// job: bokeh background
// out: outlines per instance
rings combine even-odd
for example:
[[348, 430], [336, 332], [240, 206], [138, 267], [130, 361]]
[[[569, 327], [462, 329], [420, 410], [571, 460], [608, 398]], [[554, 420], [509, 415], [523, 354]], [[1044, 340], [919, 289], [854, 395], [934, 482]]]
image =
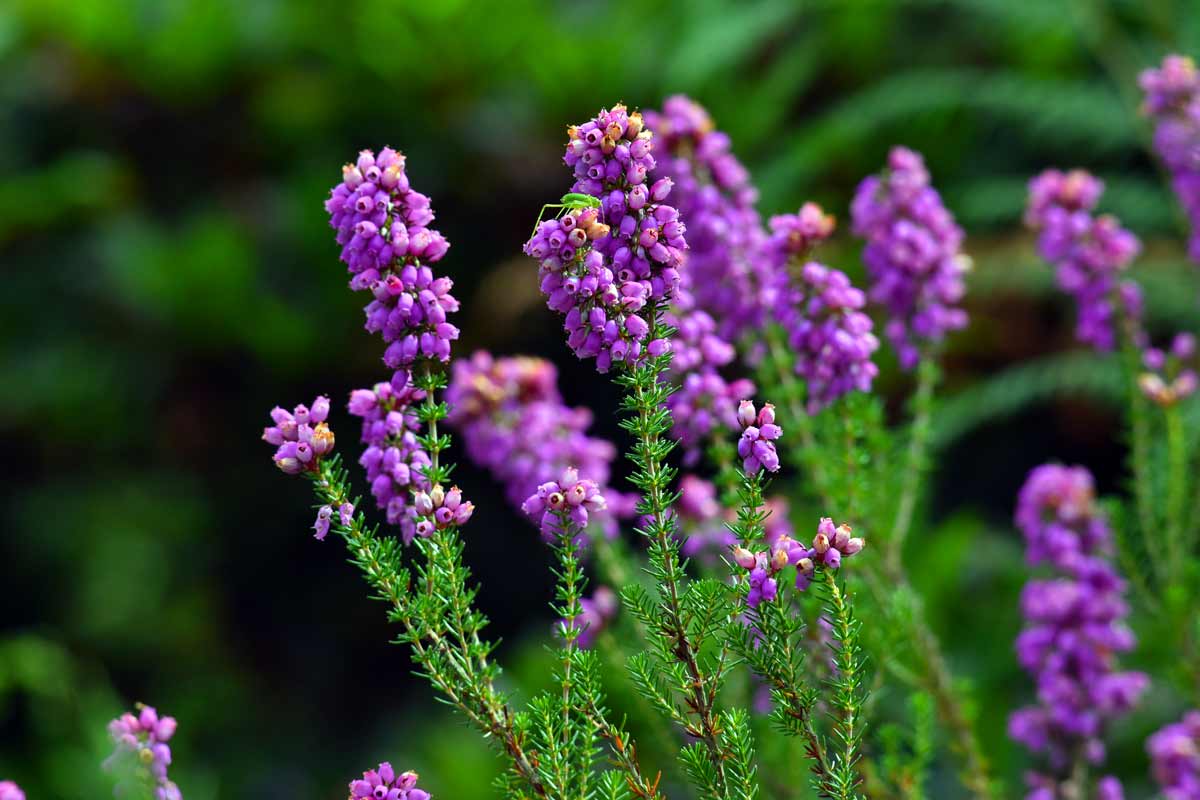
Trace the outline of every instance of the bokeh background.
[[[563, 128], [618, 100], [647, 108], [682, 90], [707, 105], [759, 182], [764, 214], [792, 210], [813, 198], [844, 219], [853, 188], [899, 142], [923, 151], [949, 206], [969, 232], [971, 329], [954, 337], [934, 436], [940, 451], [927, 547], [914, 574], [958, 672], [973, 678], [987, 747], [1014, 791], [1025, 757], [1004, 739], [1004, 713], [1030, 695], [1011, 653], [1023, 567], [1009, 509], [1026, 469], [1050, 457], [1089, 464], [1108, 493], [1124, 489], [1114, 366], [1072, 346], [1072, 313], [1019, 225], [1026, 178], [1048, 165], [1090, 167], [1109, 182], [1102, 207], [1120, 215], [1147, 243], [1135, 271], [1146, 286], [1152, 328], [1200, 324], [1195, 275], [1182, 259], [1182, 218], [1148, 151], [1148, 126], [1138, 115], [1137, 71], [1172, 50], [1200, 54], [1200, 15], [1191, 1], [882, 0], [806, 2], [357, 0], [299, 3], [276, 0], [8, 0], [0, 5], [0, 265], [0, 776], [18, 780], [34, 798], [103, 798], [110, 789], [94, 765], [108, 752], [104, 722], [139, 699], [179, 717], [174, 776], [189, 798], [339, 798], [349, 777], [383, 759], [422, 771], [424, 786], [442, 798], [486, 796], [497, 761], [409, 676], [409, 660], [334, 541], [313, 542], [306, 485], [280, 477], [258, 437], [269, 408], [370, 384], [383, 375], [378, 341], [364, 332], [321, 203], [357, 150], [389, 144], [406, 151], [413, 184], [431, 196], [452, 249], [444, 264], [464, 305], [460, 348], [543, 354], [559, 363], [567, 400], [597, 409], [597, 431], [617, 438], [609, 384], [571, 360], [519, 248], [541, 204], [564, 192]], [[459, 480], [480, 508], [468, 531], [468, 553], [516, 692], [538, 685], [549, 624], [547, 554], [485, 476], [464, 463]], [[1117, 733], [1114, 760], [1133, 775], [1145, 774], [1140, 739], [1159, 719], [1152, 695], [1147, 712]], [[858, 246], [842, 231], [827, 259], [858, 275]], [[910, 385], [889, 366], [878, 386], [898, 409]], [[338, 404], [333, 420], [350, 452], [356, 428]], [[1152, 621], [1140, 659], [1157, 659]]]

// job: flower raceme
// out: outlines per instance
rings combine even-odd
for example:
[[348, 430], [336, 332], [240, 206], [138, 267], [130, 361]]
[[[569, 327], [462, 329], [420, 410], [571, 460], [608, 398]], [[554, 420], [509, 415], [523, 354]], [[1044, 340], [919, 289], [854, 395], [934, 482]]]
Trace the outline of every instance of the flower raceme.
[[368, 798], [372, 800], [429, 800], [430, 794], [416, 786], [419, 776], [411, 770], [397, 775], [389, 762], [382, 762], [377, 769], [365, 771], [362, 778], [349, 782], [349, 800], [364, 800]]
[[1192, 227], [1189, 249], [1190, 258], [1200, 264], [1200, 70], [1191, 58], [1169, 54], [1158, 69], [1147, 69], [1140, 75], [1140, 84], [1145, 94], [1144, 111], [1154, 122], [1154, 145], [1171, 175], [1172, 185], [1183, 207]]
[[540, 262], [539, 277], [548, 307], [563, 314], [569, 345], [579, 359], [595, 358], [598, 371], [606, 372], [615, 364], [634, 364], [646, 353], [659, 356], [669, 348], [665, 339], [649, 340], [653, 311], [670, 299], [680, 281], [679, 270], [685, 248], [684, 227], [675, 208], [664, 203], [671, 190], [671, 180], [662, 178], [647, 187], [647, 176], [655, 168], [653, 135], [644, 125], [641, 115], [619, 104], [581, 125], [570, 127], [564, 162], [575, 171], [572, 192], [596, 196], [600, 206], [541, 222], [523, 249]]
[[743, 470], [750, 475], [757, 474], [761, 468], [771, 472], [776, 472], [781, 468], [774, 442], [782, 436], [782, 428], [776, 423], [774, 406], [768, 402], [757, 412], [752, 401], [742, 400], [736, 412], [736, 421], [741, 430], [737, 448], [738, 455], [743, 459]]
[[137, 709], [138, 714], [126, 713], [110, 722], [108, 728], [116, 749], [104, 763], [105, 770], [115, 773], [118, 781], [116, 789], [116, 796], [143, 796], [149, 792], [155, 800], [182, 800], [178, 787], [168, 778], [168, 768], [172, 761], [171, 750], [167, 743], [173, 736], [177, 727], [176, 719], [167, 715], [160, 717], [153, 707], [141, 705]]
[[764, 601], [773, 601], [778, 594], [777, 574], [789, 566], [796, 567], [795, 587], [802, 591], [810, 585], [816, 571], [821, 568], [836, 570], [840, 568], [843, 558], [855, 555], [865, 547], [865, 541], [859, 537], [854, 537], [849, 524], [835, 526], [831, 518], [821, 518], [810, 547], [806, 547], [789, 536], [780, 536], [765, 550], [754, 552], [740, 546], [733, 548], [733, 561], [750, 572], [747, 605], [753, 609]]
[[1038, 246], [1040, 256], [1055, 266], [1058, 286], [1075, 297], [1078, 308], [1076, 335], [1080, 341], [1102, 351], [1113, 350], [1116, 339], [1113, 321], [1115, 303], [1120, 303], [1129, 317], [1139, 317], [1140, 293], [1135, 284], [1116, 280], [1141, 249], [1138, 239], [1110, 215], [1095, 216], [1092, 212], [1103, 190], [1103, 183], [1082, 169], [1066, 172], [1050, 169], [1031, 180], [1025, 220], [1027, 225], [1039, 233]]
[[939, 342], [947, 332], [965, 328], [968, 315], [958, 306], [965, 291], [963, 276], [971, 261], [959, 251], [965, 235], [930, 184], [930, 175], [920, 154], [901, 146], [891, 150], [885, 171], [862, 180], [852, 204], [853, 231], [867, 241], [863, 256], [872, 281], [870, 299], [884, 308], [890, 317], [885, 330], [904, 368], [912, 369], [920, 358], [922, 342]]
[[595, 481], [581, 478], [577, 469], [568, 466], [557, 480], [548, 481], [540, 485], [523, 503], [522, 510], [530, 519], [538, 523], [544, 539], [548, 542], [554, 542], [569, 531], [577, 533], [586, 529], [589, 521], [589, 514], [605, 510], [606, 502]]
[[385, 146], [377, 155], [369, 150], [361, 151], [356, 162], [343, 167], [343, 181], [333, 188], [325, 206], [342, 249], [341, 258], [351, 274], [350, 287], [357, 291], [369, 291], [374, 299], [365, 307], [367, 331], [380, 333], [388, 346], [383, 356], [386, 365], [396, 371], [392, 382], [399, 390], [411, 380], [411, 371], [419, 358], [449, 361], [451, 341], [458, 339], [459, 330], [446, 320], [460, 305], [450, 293], [453, 284], [448, 277], [436, 277], [428, 265], [441, 260], [450, 245], [439, 232], [428, 227], [435, 217], [428, 197], [412, 189], [405, 171], [405, 156]]
[[[1027, 622], [1016, 643], [1018, 660], [1036, 682], [1038, 704], [1015, 711], [1009, 718], [1009, 735], [1034, 752], [1045, 753], [1051, 773], [1030, 775], [1031, 797], [1057, 797], [1057, 783], [1068, 778], [1077, 758], [1097, 767], [1105, 761], [1104, 725], [1131, 710], [1149, 682], [1143, 673], [1117, 671], [1115, 655], [1132, 649], [1136, 640], [1124, 622], [1129, 610], [1123, 597], [1124, 586], [1107, 557], [1112, 549], [1111, 530], [1095, 503], [1092, 477], [1085, 468], [1047, 464], [1032, 470], [1019, 496], [1015, 522], [1025, 536], [1029, 564], [1049, 563], [1058, 575], [1052, 579], [1030, 581], [1023, 590], [1021, 607]], [[1115, 778], [1105, 778], [1110, 796], [1120, 787]]]
[[328, 397], [318, 396], [310, 408], [302, 404], [297, 406], [291, 413], [278, 406], [270, 412], [274, 424], [264, 429], [262, 439], [277, 448], [274, 458], [276, 466], [286, 474], [298, 474], [305, 471], [315, 471], [321, 459], [332, 451], [335, 443], [335, 437], [325, 421], [329, 413], [330, 403]]

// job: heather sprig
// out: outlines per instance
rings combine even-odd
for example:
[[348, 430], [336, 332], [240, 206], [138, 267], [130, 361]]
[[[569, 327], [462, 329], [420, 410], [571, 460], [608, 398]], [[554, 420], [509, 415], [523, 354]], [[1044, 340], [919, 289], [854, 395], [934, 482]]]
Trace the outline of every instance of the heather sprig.
[[1173, 54], [1165, 57], [1159, 69], [1147, 69], [1140, 74], [1139, 82], [1145, 94], [1143, 110], [1154, 122], [1153, 145], [1170, 173], [1172, 185], [1192, 228], [1189, 244], [1189, 254], [1192, 260], [1200, 264], [1200, 71], [1191, 57]]
[[177, 728], [177, 721], [172, 717], [159, 715], [154, 707], [138, 704], [134, 713], [128, 712], [110, 722], [107, 728], [116, 750], [103, 763], [104, 770], [114, 775], [117, 783], [113, 793], [118, 797], [139, 798], [148, 797], [154, 800], [181, 800], [182, 796], [176, 784], [168, 778], [168, 768], [173, 761], [169, 743]]
[[351, 781], [349, 785], [350, 800], [363, 800], [367, 798], [374, 800], [429, 800], [430, 794], [416, 786], [419, 777], [416, 772], [409, 771], [397, 774], [389, 762], [383, 762], [374, 770], [365, 771], [362, 778]]

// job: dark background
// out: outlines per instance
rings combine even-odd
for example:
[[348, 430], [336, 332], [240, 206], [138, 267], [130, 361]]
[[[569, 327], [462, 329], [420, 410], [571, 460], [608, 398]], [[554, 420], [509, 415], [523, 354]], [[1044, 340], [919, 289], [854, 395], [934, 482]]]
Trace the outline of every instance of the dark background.
[[[478, 348], [546, 355], [560, 365], [566, 399], [598, 410], [597, 431], [616, 438], [611, 386], [569, 356], [520, 248], [540, 204], [565, 192], [564, 127], [617, 100], [646, 108], [681, 90], [707, 105], [760, 185], [764, 214], [788, 211], [813, 198], [844, 220], [855, 184], [898, 142], [920, 149], [969, 238], [972, 328], [955, 338], [948, 357], [947, 400], [934, 429], [943, 454], [935, 480], [930, 548], [916, 575], [957, 668], [978, 683], [986, 742], [1014, 788], [1024, 757], [1004, 739], [1004, 713], [1030, 695], [1011, 652], [1023, 572], [1009, 509], [1026, 470], [1049, 457], [1089, 463], [1107, 492], [1123, 488], [1115, 365], [1073, 350], [1071, 307], [1056, 293], [1019, 222], [1027, 177], [1048, 165], [1088, 166], [1109, 182], [1102, 208], [1118, 213], [1148, 245], [1135, 271], [1147, 286], [1151, 323], [1159, 331], [1198, 323], [1195, 275], [1182, 259], [1182, 218], [1147, 149], [1149, 128], [1138, 115], [1137, 71], [1173, 50], [1200, 54], [1200, 17], [1189, 2], [1050, 3], [1001, 0], [751, 3], [686, 0], [569, 3], [370, 0], [304, 4], [267, 0], [12, 0], [0, 5], [0, 520], [0, 776], [18, 780], [32, 797], [105, 797], [109, 789], [95, 765], [109, 749], [103, 723], [140, 699], [180, 718], [173, 774], [187, 797], [340, 797], [346, 780], [382, 759], [423, 772], [423, 785], [440, 797], [483, 797], [496, 761], [409, 676], [409, 662], [335, 541], [313, 542], [307, 486], [278, 475], [259, 436], [268, 408], [331, 394], [341, 450], [353, 454], [357, 427], [341, 407], [348, 390], [383, 378], [380, 341], [361, 330], [361, 299], [350, 294], [321, 202], [360, 147], [404, 149], [413, 185], [431, 196], [452, 249], [443, 263], [462, 302], [460, 355]], [[459, 481], [480, 508], [468, 530], [468, 553], [514, 686], [536, 684], [549, 616], [547, 554], [487, 477], [463, 463]], [[1117, 735], [1117, 761], [1134, 775], [1145, 774], [1140, 738], [1156, 718], [1149, 715]], [[843, 230], [826, 255], [837, 266], [858, 271], [858, 246]], [[888, 367], [878, 386], [898, 409], [909, 384]]]

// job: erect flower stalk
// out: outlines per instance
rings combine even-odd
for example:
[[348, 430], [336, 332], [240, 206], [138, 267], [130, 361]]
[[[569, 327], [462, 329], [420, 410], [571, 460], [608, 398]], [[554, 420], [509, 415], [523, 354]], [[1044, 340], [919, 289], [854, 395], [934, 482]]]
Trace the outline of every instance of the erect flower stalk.
[[[672, 388], [659, 379], [670, 368], [670, 351], [657, 355], [650, 355], [619, 374], [615, 381], [625, 390], [621, 405], [627, 416], [620, 424], [636, 439], [628, 456], [636, 468], [630, 479], [641, 492], [638, 512], [648, 518], [638, 532], [649, 541], [650, 570], [658, 585], [660, 617], [657, 621], [658, 632], [668, 643], [673, 654], [685, 668], [689, 681], [687, 692], [688, 717], [695, 720], [686, 724], [687, 732], [704, 743], [716, 772], [719, 791], [725, 796], [725, 753], [719, 738], [719, 727], [715, 706], [717, 693], [723, 676], [720, 671], [707, 674], [699, 661], [699, 646], [687, 629], [681, 599], [688, 579], [682, 567], [675, 530], [678, 521], [670, 509], [673, 498], [670, 488], [676, 471], [664, 461], [676, 444], [667, 437], [670, 426], [670, 413], [662, 406]], [[651, 309], [648, 340], [655, 341], [670, 335], [661, 325], [662, 304], [657, 304]]]
[[[389, 620], [404, 627], [399, 641], [411, 647], [413, 660], [421, 674], [483, 734], [509, 756], [515, 768], [537, 797], [547, 797], [541, 780], [513, 726], [513, 714], [504, 695], [493, 685], [497, 671], [487, 658], [492, 645], [479, 643], [477, 632], [484, 618], [476, 613], [476, 633], [470, 637], [474, 652], [464, 652], [461, 635], [456, 643], [441, 617], [423, 612], [424, 603], [413, 596], [421, 588], [413, 584], [409, 571], [401, 564], [399, 541], [391, 537], [381, 538], [368, 526], [363, 511], [355, 511], [346, 522], [336, 519], [331, 527], [345, 541], [353, 563], [362, 571], [376, 598], [389, 604]], [[318, 502], [336, 507], [349, 503], [357, 508], [358, 498], [351, 498], [347, 473], [341, 466], [339, 455], [323, 460], [318, 471], [310, 476]], [[461, 546], [455, 544], [456, 534], [452, 529], [419, 542], [437, 542], [443, 546], [421, 547], [429, 560], [422, 570], [429, 576], [449, 565], [452, 572], [465, 572], [453, 553], [461, 553]], [[461, 601], [451, 601], [450, 606], [462, 606]]]

